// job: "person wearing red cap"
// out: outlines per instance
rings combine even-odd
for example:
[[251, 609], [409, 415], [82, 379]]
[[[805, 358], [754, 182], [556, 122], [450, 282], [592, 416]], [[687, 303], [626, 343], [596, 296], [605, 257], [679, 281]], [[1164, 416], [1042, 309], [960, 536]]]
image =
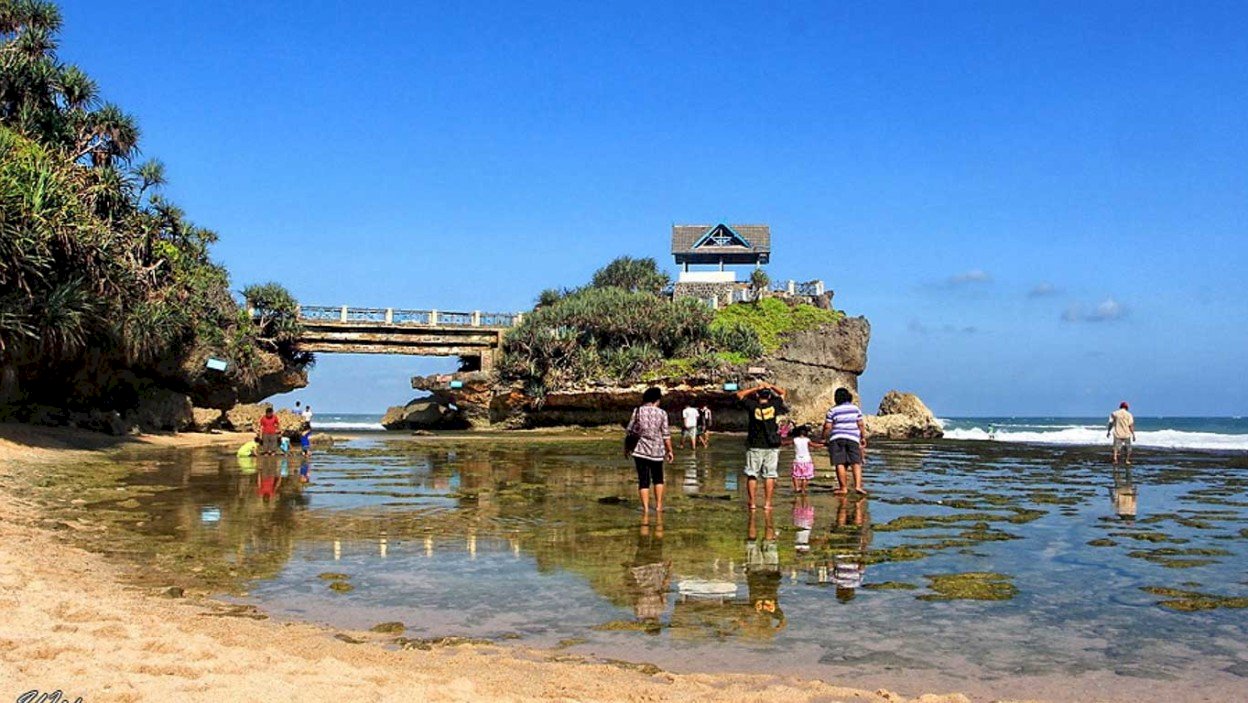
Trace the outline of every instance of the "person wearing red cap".
[[1131, 459], [1132, 445], [1135, 439], [1134, 419], [1129, 410], [1129, 404], [1125, 401], [1121, 401], [1119, 408], [1110, 415], [1107, 430], [1107, 437], [1113, 436], [1113, 455], [1112, 462], [1115, 466], [1118, 462], [1120, 450], [1125, 449], [1125, 463], [1131, 466]]

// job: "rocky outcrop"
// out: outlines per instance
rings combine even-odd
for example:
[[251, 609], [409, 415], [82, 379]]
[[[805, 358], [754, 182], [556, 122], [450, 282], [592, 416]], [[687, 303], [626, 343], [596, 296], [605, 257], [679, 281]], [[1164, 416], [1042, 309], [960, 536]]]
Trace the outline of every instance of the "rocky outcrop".
[[892, 390], [887, 393], [881, 401], [878, 415], [866, 417], [867, 436], [891, 439], [899, 439], [938, 438], [943, 437], [943, 430], [934, 415], [916, 395]]
[[431, 394], [429, 399], [443, 410], [442, 427], [465, 428], [483, 428], [495, 423], [491, 416], [497, 395], [507, 396], [511, 389], [507, 387], [497, 387], [493, 373], [477, 372], [432, 375], [412, 378], [412, 388]]
[[163, 388], [154, 387], [147, 389], [140, 394], [137, 406], [122, 415], [123, 423], [129, 427], [136, 427], [143, 432], [180, 431], [192, 427], [194, 423], [193, 404], [187, 395]]
[[[664, 388], [664, 403], [675, 423], [677, 413], [687, 405], [709, 405], [715, 417], [715, 427], [724, 430], [745, 429], [745, 417], [733, 394], [722, 389], [725, 381], [737, 382], [742, 388], [763, 380], [786, 389], [793, 419], [800, 423], [820, 424], [837, 388], [847, 388], [857, 394], [857, 377], [866, 369], [871, 324], [863, 317], [846, 319], [837, 324], [791, 334], [777, 352], [755, 363], [727, 370], [716, 378], [666, 379], [652, 383], [623, 386], [596, 384], [550, 392], [539, 398], [527, 396], [520, 387], [500, 384], [492, 375], [480, 372], [437, 375], [412, 378], [412, 388], [430, 393], [433, 401], [445, 411], [449, 409], [468, 427], [520, 428], [575, 425], [586, 426], [620, 424], [640, 402], [641, 395], [650, 384]], [[397, 427], [407, 428], [412, 424], [403, 419], [403, 409], [393, 408], [388, 415]]]
[[[230, 429], [241, 432], [254, 431], [258, 429], [260, 419], [269, 405], [264, 403], [238, 405], [224, 412], [224, 423]], [[289, 431], [297, 430], [304, 423], [301, 416], [287, 409], [275, 409], [282, 431]]]
[[411, 401], [403, 406], [396, 406], [389, 408], [380, 422], [388, 430], [447, 429], [464, 429], [470, 425], [463, 415], [450, 407], [430, 398], [419, 398]]
[[870, 336], [870, 323], [865, 317], [845, 318], [838, 324], [795, 333], [789, 336], [781, 348], [760, 363], [766, 370], [765, 380], [788, 390], [787, 400], [795, 423], [821, 423], [828, 408], [834, 405], [833, 396], [837, 388], [848, 388], [857, 399], [858, 376], [865, 371], [867, 364], [867, 352]]
[[192, 409], [192, 419], [193, 417], [192, 429], [199, 431], [209, 431], [221, 429], [225, 424], [225, 411], [213, 408], [202, 408], [196, 407]]
[[307, 387], [307, 372], [289, 367], [277, 354], [260, 351], [256, 354], [255, 382], [248, 385], [241, 385], [234, 382], [229, 374], [209, 369], [206, 364], [210, 355], [204, 351], [196, 351], [177, 361], [170, 361], [160, 367], [164, 381], [172, 388], [184, 390], [192, 399], [196, 407], [211, 408], [226, 410], [240, 404], [254, 404], [272, 396]]

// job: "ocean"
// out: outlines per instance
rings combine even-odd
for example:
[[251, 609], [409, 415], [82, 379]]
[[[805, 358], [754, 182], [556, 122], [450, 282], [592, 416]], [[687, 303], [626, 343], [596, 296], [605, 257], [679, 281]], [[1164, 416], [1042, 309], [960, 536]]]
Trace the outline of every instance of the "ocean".
[[[1068, 445], [1106, 445], [1108, 441], [1105, 436], [1107, 417], [968, 417], [942, 418], [946, 439], [959, 440]], [[1136, 417], [1137, 447], [1243, 451], [1248, 449], [1248, 417]], [[325, 413], [316, 415], [316, 429], [359, 432], [384, 431], [380, 414]]]
[[[946, 439], [1066, 445], [1107, 445], [1106, 432], [1108, 414], [1104, 417], [985, 417], [941, 419]], [[1136, 446], [1155, 448], [1248, 451], [1248, 419], [1241, 417], [1140, 417], [1136, 416]]]

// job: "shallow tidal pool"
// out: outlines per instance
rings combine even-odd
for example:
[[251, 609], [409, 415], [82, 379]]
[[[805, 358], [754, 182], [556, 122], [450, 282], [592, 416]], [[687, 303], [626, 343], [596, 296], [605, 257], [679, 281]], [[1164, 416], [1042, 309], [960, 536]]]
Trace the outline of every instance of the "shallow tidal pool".
[[652, 664], [665, 669], [792, 674], [902, 690], [962, 690], [978, 696], [1042, 697], [1057, 700], [1217, 700], [1248, 687], [1248, 462], [1243, 454], [1141, 451], [1131, 472], [1112, 469], [1102, 451], [990, 442], [881, 443], [872, 447], [866, 472], [870, 498], [834, 497], [826, 457], [821, 457], [812, 495], [795, 498], [783, 475], [773, 511], [744, 510], [741, 437], [717, 436], [709, 450], [682, 451], [667, 469], [667, 509], [661, 519], [640, 514], [632, 466], [619, 456], [618, 441], [580, 437], [394, 438], [379, 434], [358, 437], [310, 458], [243, 460], [212, 449], [134, 451], [124, 499], [92, 503], [153, 544], [149, 557], [176, 572], [218, 574], [268, 614], [363, 630], [385, 622], [390, 633], [412, 639], [454, 636], [491, 639]]

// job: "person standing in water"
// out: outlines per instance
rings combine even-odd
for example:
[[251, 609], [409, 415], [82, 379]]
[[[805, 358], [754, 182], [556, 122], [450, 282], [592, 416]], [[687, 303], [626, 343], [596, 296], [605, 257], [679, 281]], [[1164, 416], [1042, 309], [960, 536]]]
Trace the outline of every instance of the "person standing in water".
[[691, 450], [696, 449], [698, 434], [698, 425], [699, 411], [691, 404], [685, 407], [681, 413], [682, 423], [682, 428], [681, 447], [683, 448], [687, 438], [689, 442], [689, 446]]
[[785, 390], [769, 384], [762, 385], [740, 391], [736, 395], [745, 408], [748, 420], [747, 429], [747, 452], [744, 472], [747, 478], [748, 509], [756, 509], [757, 480], [761, 477], [764, 481], [764, 510], [771, 510], [775, 484], [778, 474], [778, 461], [781, 438], [777, 417], [788, 412], [784, 402]]
[[867, 494], [863, 487], [862, 472], [863, 456], [867, 446], [864, 415], [852, 401], [852, 394], [846, 388], [838, 388], [834, 395], [835, 405], [827, 413], [821, 435], [821, 440], [828, 445], [831, 461], [835, 468], [838, 485], [835, 495], [845, 495], [848, 491], [848, 472], [852, 469], [854, 491], [863, 495]]
[[804, 495], [807, 491], [809, 482], [814, 478], [815, 469], [810, 449], [812, 445], [823, 446], [812, 442], [809, 436], [809, 429], [805, 424], [795, 428], [788, 439], [794, 448], [794, 459], [791, 470], [792, 487], [795, 493]]
[[260, 454], [273, 455], [277, 453], [279, 445], [279, 437], [281, 429], [280, 420], [274, 412], [272, 406], [268, 406], [259, 421], [259, 427], [261, 438], [261, 447]]
[[655, 499], [656, 512], [663, 512], [664, 485], [663, 464], [665, 460], [671, 462], [674, 458], [667, 413], [658, 407], [663, 392], [657, 387], [651, 387], [644, 392], [641, 406], [635, 409], [626, 431], [637, 441], [630, 454], [634, 461], [638, 478], [638, 489], [643, 511], [648, 514], [652, 487]]
[[1129, 404], [1125, 401], [1121, 401], [1119, 408], [1110, 415], [1107, 427], [1107, 437], [1113, 437], [1112, 464], [1118, 464], [1120, 450], [1125, 449], [1125, 465], [1131, 465], [1132, 444], [1135, 440], [1134, 417], [1129, 411]]
[[698, 424], [698, 432], [699, 438], [704, 448], [709, 447], [709, 433], [712, 422], [712, 412], [705, 401], [699, 409]]

